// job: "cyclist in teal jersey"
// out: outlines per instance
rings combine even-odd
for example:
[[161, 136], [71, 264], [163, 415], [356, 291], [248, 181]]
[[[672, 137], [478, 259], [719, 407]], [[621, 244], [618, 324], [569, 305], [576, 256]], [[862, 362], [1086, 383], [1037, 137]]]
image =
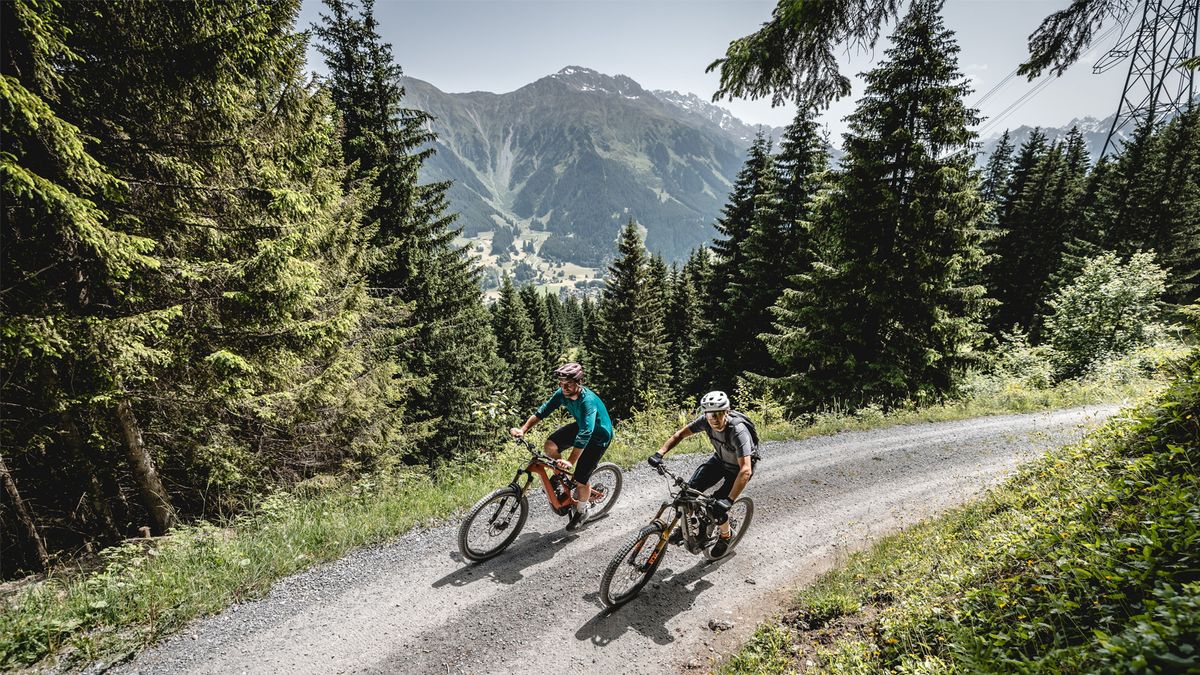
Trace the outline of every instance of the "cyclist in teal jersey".
[[[556, 460], [560, 468], [567, 469], [574, 465], [574, 478], [577, 482], [576, 505], [567, 526], [567, 530], [574, 530], [587, 521], [591, 491], [588, 480], [612, 440], [613, 429], [605, 404], [594, 392], [582, 384], [583, 370], [580, 364], [572, 362], [561, 366], [553, 372], [560, 388], [528, 418], [522, 426], [510, 429], [511, 435], [519, 438], [559, 407], [564, 407], [576, 421], [558, 428], [544, 443], [544, 452]], [[571, 447], [569, 460], [563, 461], [561, 451]]]

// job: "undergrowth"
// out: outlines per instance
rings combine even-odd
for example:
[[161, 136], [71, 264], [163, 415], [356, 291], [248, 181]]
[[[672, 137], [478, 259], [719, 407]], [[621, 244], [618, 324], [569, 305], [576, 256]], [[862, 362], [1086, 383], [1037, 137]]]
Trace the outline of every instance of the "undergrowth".
[[[1059, 449], [1023, 468], [1018, 475], [980, 501], [886, 539], [799, 593], [792, 610], [780, 620], [765, 623], [744, 648], [723, 665], [729, 673], [815, 671], [859, 672], [1200, 672], [1200, 351], [1195, 351], [1177, 367], [1175, 380], [1163, 394], [1132, 412], [1117, 417], [1078, 444]], [[832, 628], [836, 639], [816, 637]]]

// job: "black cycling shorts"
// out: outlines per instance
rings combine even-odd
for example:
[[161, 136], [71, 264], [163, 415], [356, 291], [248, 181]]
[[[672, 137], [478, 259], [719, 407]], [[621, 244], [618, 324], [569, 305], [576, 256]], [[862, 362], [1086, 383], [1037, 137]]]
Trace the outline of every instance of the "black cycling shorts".
[[[602, 457], [608, 446], [607, 442], [602, 444], [596, 441], [594, 437], [585, 448], [575, 464], [574, 477], [577, 482], [586, 483]], [[569, 459], [570, 454], [573, 450], [573, 444], [578, 434], [578, 424], [573, 422], [561, 427], [551, 434], [548, 440], [554, 444], [565, 459]]]
[[[703, 492], [722, 481], [721, 485], [711, 496], [717, 499], [728, 499], [739, 469], [730, 467], [723, 462], [714, 454], [706, 462], [696, 469], [688, 484], [692, 488]], [[752, 469], [757, 463], [757, 458], [752, 456]]]

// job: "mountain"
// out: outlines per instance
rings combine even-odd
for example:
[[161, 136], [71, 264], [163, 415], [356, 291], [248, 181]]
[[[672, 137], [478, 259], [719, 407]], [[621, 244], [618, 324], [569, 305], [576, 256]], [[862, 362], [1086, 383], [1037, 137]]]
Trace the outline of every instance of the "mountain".
[[626, 76], [609, 76], [587, 68], [568, 67], [509, 93], [447, 93], [420, 79], [404, 78], [407, 105], [432, 114], [436, 153], [425, 163], [422, 180], [454, 180], [449, 192], [452, 209], [459, 212], [466, 242], [488, 267], [499, 266], [532, 280], [584, 281], [614, 253], [618, 228], [632, 216], [644, 228], [648, 248], [673, 260], [682, 259], [693, 248], [709, 241], [735, 176], [740, 169], [755, 129], [694, 95], [648, 91]]
[[[1084, 137], [1088, 151], [1093, 162], [1097, 161], [1102, 151], [1115, 116], [1113, 115], [1101, 120], [1091, 117], [1076, 118], [1062, 127], [1038, 127], [1051, 143], [1064, 137], [1072, 127], [1077, 126]], [[981, 139], [981, 153], [978, 160], [981, 165], [987, 161], [998, 143], [1003, 132], [992, 134]], [[1024, 125], [1009, 130], [1010, 141], [1018, 149], [1029, 137], [1035, 127]], [[1133, 131], [1133, 126], [1127, 126], [1118, 132], [1118, 139], [1123, 140], [1131, 136]]]
[[684, 94], [675, 91], [653, 90], [652, 93], [665, 103], [675, 106], [686, 116], [700, 123], [714, 124], [739, 143], [748, 148], [757, 133], [761, 132], [770, 137], [777, 143], [786, 129], [782, 127], [769, 127], [761, 125], [751, 125], [741, 121], [726, 109], [705, 100], [692, 93]]
[[[1084, 138], [1093, 163], [1098, 160], [1103, 149], [1110, 130], [1116, 117], [1115, 113], [1103, 119], [1089, 117], [1075, 118], [1062, 127], [1039, 127], [1051, 142], [1063, 138], [1072, 127], [1078, 127]], [[978, 161], [981, 165], [987, 161], [998, 143], [1002, 133], [995, 133], [981, 139], [981, 152]], [[1115, 149], [1110, 150], [1110, 155], [1121, 154], [1123, 143], [1133, 136], [1135, 126], [1130, 122], [1117, 131]], [[1009, 130], [1010, 140], [1015, 147], [1019, 147], [1027, 140], [1034, 127], [1024, 125]], [[1161, 121], [1166, 122], [1174, 116], [1174, 111], [1167, 111], [1161, 117]], [[1200, 97], [1196, 97], [1193, 104], [1200, 104]]]

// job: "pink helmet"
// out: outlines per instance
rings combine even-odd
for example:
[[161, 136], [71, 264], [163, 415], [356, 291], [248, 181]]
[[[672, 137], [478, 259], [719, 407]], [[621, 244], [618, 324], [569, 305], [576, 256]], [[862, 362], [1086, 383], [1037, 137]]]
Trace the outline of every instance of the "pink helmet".
[[583, 377], [583, 367], [578, 363], [574, 362], [570, 362], [560, 366], [552, 372], [556, 379], [568, 379], [577, 381], [581, 381]]

